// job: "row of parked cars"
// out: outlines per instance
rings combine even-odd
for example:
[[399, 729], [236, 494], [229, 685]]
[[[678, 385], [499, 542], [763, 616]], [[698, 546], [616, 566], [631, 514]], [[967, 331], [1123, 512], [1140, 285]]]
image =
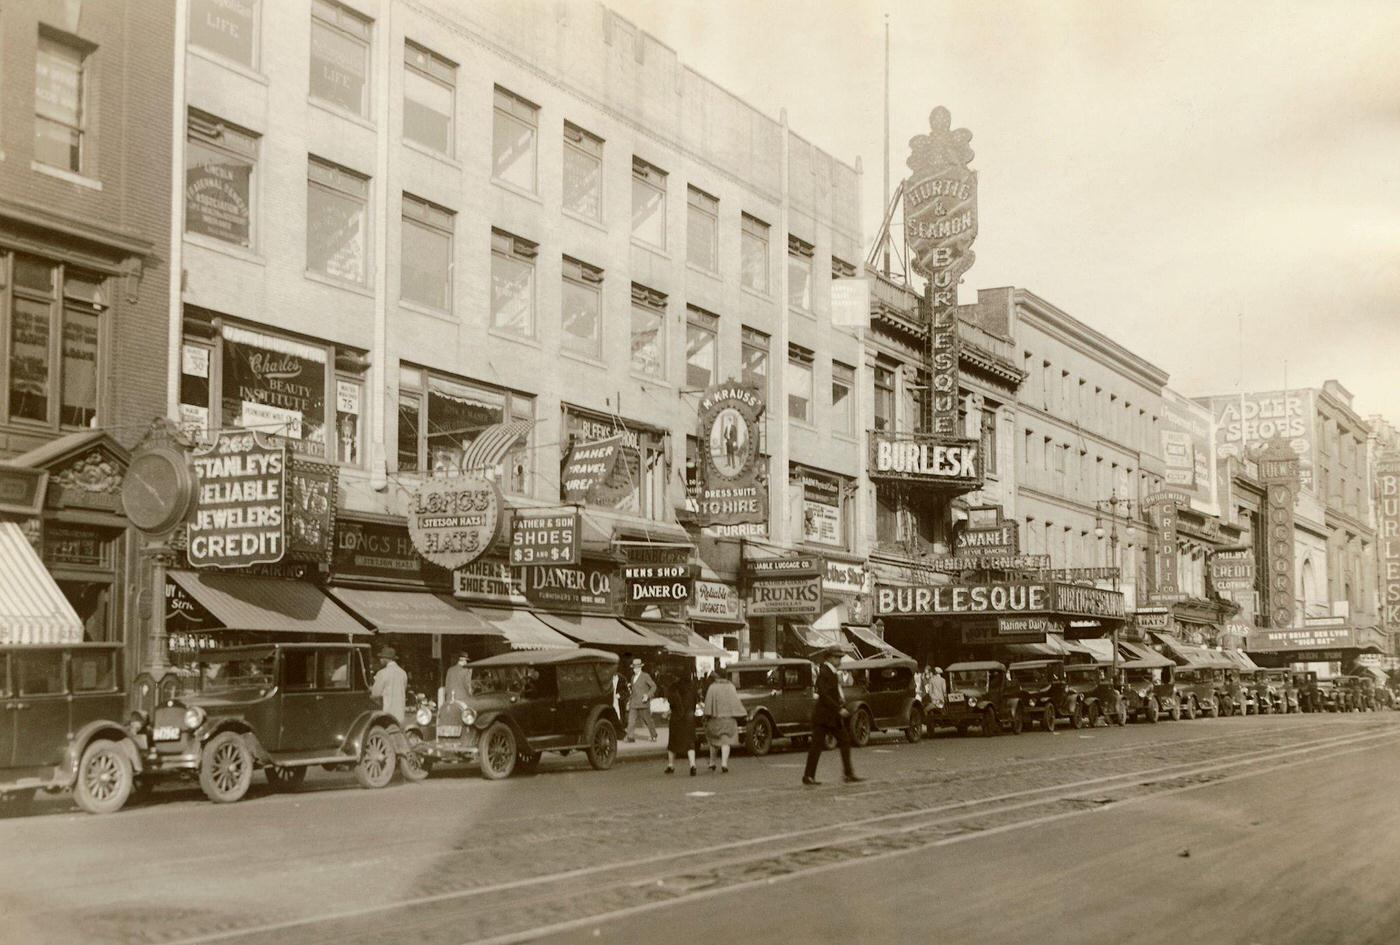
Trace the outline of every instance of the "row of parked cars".
[[[80, 808], [109, 814], [169, 778], [196, 782], [210, 801], [229, 804], [245, 797], [259, 769], [272, 790], [294, 790], [313, 766], [352, 772], [363, 788], [384, 788], [398, 772], [409, 782], [423, 781], [439, 764], [474, 763], [488, 780], [535, 769], [544, 753], [582, 753], [595, 770], [613, 766], [622, 725], [611, 700], [616, 655], [589, 649], [504, 654], [473, 662], [467, 696], [438, 707], [424, 698], [403, 721], [385, 712], [370, 694], [368, 646], [345, 643], [275, 643], [207, 651], [180, 676], [139, 677], [129, 694], [121, 684], [118, 644], [0, 647], [0, 798], [7, 808], [27, 804], [38, 791], [72, 791]], [[1116, 678], [1109, 664], [1068, 664], [1060, 660], [958, 663], [949, 667], [947, 698], [935, 706], [919, 688], [913, 659], [849, 660], [842, 668], [852, 742], [863, 747], [877, 731], [897, 732], [912, 743], [942, 727], [985, 734], [1071, 726], [1237, 713], [1359, 710], [1394, 704], [1389, 692], [1360, 679], [1318, 680], [1314, 674], [1263, 669], [1249, 676], [1231, 671], [1121, 662]], [[809, 737], [817, 671], [807, 659], [743, 660], [729, 667], [747, 713], [742, 725], [743, 745], [754, 755], [766, 755], [780, 739], [801, 746]]]

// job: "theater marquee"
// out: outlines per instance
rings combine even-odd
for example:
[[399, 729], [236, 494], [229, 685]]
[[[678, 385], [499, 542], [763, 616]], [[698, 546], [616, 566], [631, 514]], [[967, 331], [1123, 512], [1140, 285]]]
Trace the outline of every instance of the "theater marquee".
[[974, 488], [981, 483], [980, 445], [976, 440], [919, 434], [874, 433], [870, 440], [869, 475], [872, 480], [885, 481], [893, 480], [932, 485], [960, 485]]

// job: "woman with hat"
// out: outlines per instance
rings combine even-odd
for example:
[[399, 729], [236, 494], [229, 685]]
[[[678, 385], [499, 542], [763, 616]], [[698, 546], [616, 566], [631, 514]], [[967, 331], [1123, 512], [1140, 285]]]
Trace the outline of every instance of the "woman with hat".
[[693, 669], [685, 668], [669, 679], [665, 694], [669, 704], [669, 713], [666, 774], [674, 772], [674, 762], [677, 755], [684, 753], [689, 761], [689, 772], [692, 777], [696, 775], [696, 729], [695, 712], [697, 701], [695, 677]]
[[738, 736], [738, 718], [747, 718], [747, 712], [727, 671], [717, 667], [714, 680], [705, 693], [704, 712], [706, 720], [706, 733], [709, 746], [709, 769], [714, 772], [716, 747], [720, 752], [722, 773], [728, 773], [727, 764], [731, 746], [736, 744]]

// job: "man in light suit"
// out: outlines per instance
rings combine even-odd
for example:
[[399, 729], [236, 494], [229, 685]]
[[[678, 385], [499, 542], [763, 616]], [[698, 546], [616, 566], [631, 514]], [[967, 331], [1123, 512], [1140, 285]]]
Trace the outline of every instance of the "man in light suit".
[[657, 740], [657, 732], [651, 715], [650, 704], [657, 691], [657, 687], [653, 679], [645, 672], [640, 658], [633, 658], [632, 663], [632, 674], [629, 685], [626, 742], [636, 741], [632, 732], [639, 721], [644, 722], [649, 731], [652, 742]]
[[855, 774], [852, 763], [849, 734], [846, 723], [850, 713], [846, 706], [838, 672], [842, 651], [840, 647], [832, 646], [818, 652], [819, 665], [816, 684], [817, 697], [812, 710], [809, 748], [802, 783], [810, 786], [819, 784], [815, 776], [827, 735], [834, 737], [839, 747], [845, 782], [854, 783], [865, 780]]
[[404, 719], [406, 708], [407, 674], [398, 664], [396, 651], [391, 647], [384, 647], [378, 654], [380, 666], [374, 677], [370, 696], [380, 698], [383, 710], [402, 723]]

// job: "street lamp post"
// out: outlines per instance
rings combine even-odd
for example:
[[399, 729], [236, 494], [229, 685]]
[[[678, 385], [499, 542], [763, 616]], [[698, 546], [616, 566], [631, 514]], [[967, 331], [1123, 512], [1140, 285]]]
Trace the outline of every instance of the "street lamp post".
[[[1101, 540], [1108, 534], [1110, 544], [1109, 564], [1112, 574], [1112, 587], [1115, 592], [1119, 591], [1121, 567], [1118, 563], [1119, 521], [1123, 521], [1125, 534], [1131, 538], [1134, 528], [1135, 501], [1129, 498], [1119, 498], [1114, 489], [1107, 500], [1095, 500], [1096, 517], [1095, 536]], [[1114, 683], [1117, 683], [1119, 657], [1118, 644], [1118, 625], [1114, 624], [1112, 631]], [[1105, 519], [1108, 523], [1105, 529]]]

